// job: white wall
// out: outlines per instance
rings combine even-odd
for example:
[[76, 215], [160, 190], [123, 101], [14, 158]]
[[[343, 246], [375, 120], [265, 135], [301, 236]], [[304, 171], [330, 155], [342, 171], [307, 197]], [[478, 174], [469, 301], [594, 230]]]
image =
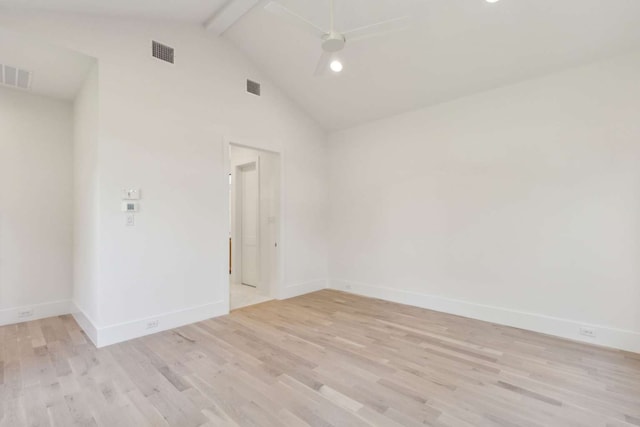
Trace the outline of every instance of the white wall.
[[45, 317], [68, 312], [72, 286], [72, 141], [72, 107], [69, 103], [0, 87], [0, 324], [14, 323], [19, 320], [19, 312], [34, 312], [25, 319]]
[[[283, 275], [286, 296], [325, 287], [327, 277], [327, 223], [326, 134], [235, 49], [222, 39], [216, 39], [199, 27], [164, 23], [65, 15], [5, 13], [0, 16], [0, 24], [16, 31], [42, 36], [51, 42], [83, 52], [99, 59], [99, 194], [98, 207], [99, 258], [98, 334], [101, 345], [155, 331], [145, 329], [149, 320], [160, 319], [158, 330], [224, 313], [228, 272], [225, 267], [228, 249], [228, 219], [227, 178], [224, 162], [223, 139], [282, 152], [284, 185], [282, 254], [285, 260]], [[143, 196], [135, 227], [126, 228], [120, 206], [120, 190], [133, 187], [141, 188]], [[176, 65], [166, 64], [151, 57], [151, 39], [168, 44], [176, 49]], [[263, 97], [256, 97], [244, 92], [247, 77], [261, 82]]]
[[333, 287], [577, 339], [579, 325], [596, 325], [597, 338], [590, 341], [640, 351], [640, 72], [639, 53], [477, 95], [333, 134], [330, 139], [330, 202], [331, 209], [330, 274]]
[[[85, 317], [93, 323], [100, 322], [98, 306], [98, 291], [99, 261], [98, 257], [99, 239], [98, 221], [99, 215], [98, 194], [99, 186], [99, 122], [98, 65], [94, 64], [74, 102], [74, 252], [74, 274], [73, 301], [77, 309], [81, 311]], [[95, 337], [95, 332], [89, 332]]]

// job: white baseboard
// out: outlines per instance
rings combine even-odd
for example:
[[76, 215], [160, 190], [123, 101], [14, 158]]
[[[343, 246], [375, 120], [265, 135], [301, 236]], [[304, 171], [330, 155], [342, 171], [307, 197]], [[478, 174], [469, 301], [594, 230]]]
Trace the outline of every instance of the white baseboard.
[[0, 310], [0, 326], [36, 320], [51, 317], [69, 314], [71, 312], [72, 302], [67, 300], [35, 304], [18, 307], [9, 308]]
[[[228, 305], [223, 301], [219, 301], [189, 308], [131, 321], [102, 327], [97, 327], [91, 322], [89, 329], [92, 327], [96, 330], [96, 339], [93, 343], [99, 348], [148, 335], [216, 317], [223, 315], [228, 314]], [[150, 327], [149, 324], [157, 322], [156, 326]]]
[[[640, 353], [640, 332], [619, 329], [572, 320], [480, 304], [433, 295], [376, 286], [344, 280], [331, 280], [330, 288], [389, 301], [433, 310], [537, 332], [569, 339], [633, 352]], [[580, 327], [588, 327], [596, 331], [596, 337], [590, 338], [579, 334]]]
[[96, 347], [98, 342], [98, 330], [95, 322], [80, 309], [77, 304], [73, 303], [72, 311], [72, 315], [80, 327], [85, 333]]
[[287, 287], [279, 293], [278, 299], [282, 300], [314, 292], [328, 288], [328, 281], [325, 279], [321, 279]]

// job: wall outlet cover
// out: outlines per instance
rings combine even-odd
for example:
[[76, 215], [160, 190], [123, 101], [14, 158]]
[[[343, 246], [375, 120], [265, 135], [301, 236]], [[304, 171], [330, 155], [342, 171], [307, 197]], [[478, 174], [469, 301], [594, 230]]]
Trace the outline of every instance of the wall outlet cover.
[[579, 333], [583, 336], [594, 338], [596, 337], [596, 330], [590, 327], [580, 327]]
[[147, 329], [154, 329], [158, 327], [159, 325], [159, 320], [152, 320], [154, 321], [149, 321], [147, 324]]
[[33, 316], [34, 314], [34, 310], [32, 309], [28, 309], [26, 310], [22, 310], [18, 312], [18, 318], [28, 318]]

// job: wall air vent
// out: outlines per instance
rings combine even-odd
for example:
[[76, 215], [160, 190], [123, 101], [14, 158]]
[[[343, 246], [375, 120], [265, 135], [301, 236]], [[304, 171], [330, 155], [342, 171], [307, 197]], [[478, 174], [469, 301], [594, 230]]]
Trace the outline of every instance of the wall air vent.
[[156, 58], [169, 63], [174, 64], [174, 48], [167, 46], [156, 41], [152, 41], [152, 55]]
[[261, 84], [250, 80], [247, 80], [247, 92], [255, 95], [260, 96], [261, 94]]
[[0, 64], [0, 84], [11, 87], [26, 90], [30, 89], [31, 85], [31, 72], [16, 67], [5, 65]]

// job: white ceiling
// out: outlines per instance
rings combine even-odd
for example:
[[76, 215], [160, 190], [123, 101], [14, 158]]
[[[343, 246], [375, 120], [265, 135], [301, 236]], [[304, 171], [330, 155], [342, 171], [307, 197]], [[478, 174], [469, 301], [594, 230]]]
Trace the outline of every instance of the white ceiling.
[[120, 17], [132, 17], [148, 19], [157, 19], [198, 23], [202, 23], [229, 0], [0, 0], [1, 6], [48, 11], [95, 14]]
[[[345, 72], [338, 77], [316, 78], [313, 73], [320, 52], [319, 41], [257, 6], [224, 35], [239, 47], [303, 108], [328, 129], [338, 129], [512, 83], [640, 48], [640, 0], [502, 0], [494, 4], [479, 0], [335, 0], [337, 4], [337, 28], [343, 31], [396, 16], [409, 15], [413, 21], [412, 30], [348, 45], [344, 52]], [[209, 19], [227, 0], [0, 0], [0, 6], [176, 20], [201, 24]], [[281, 3], [322, 27], [328, 24], [328, 0], [280, 0]]]
[[[329, 129], [340, 129], [371, 120], [426, 106], [610, 56], [640, 47], [640, 0], [502, 0], [494, 4], [478, 0], [337, 0], [339, 7], [337, 25], [341, 31], [408, 13], [413, 19], [412, 30], [347, 45], [344, 52], [345, 72], [338, 77], [318, 78], [312, 76], [320, 51], [318, 40], [260, 8], [255, 8], [225, 35], [243, 50], [320, 123]], [[327, 25], [326, 1], [310, 0], [279, 0], [282, 4], [323, 27]]]
[[45, 44], [5, 30], [0, 30], [0, 64], [12, 66], [32, 72], [31, 83], [31, 88], [29, 92], [58, 99], [69, 100], [74, 99], [84, 81], [88, 71], [95, 59], [69, 50]]

